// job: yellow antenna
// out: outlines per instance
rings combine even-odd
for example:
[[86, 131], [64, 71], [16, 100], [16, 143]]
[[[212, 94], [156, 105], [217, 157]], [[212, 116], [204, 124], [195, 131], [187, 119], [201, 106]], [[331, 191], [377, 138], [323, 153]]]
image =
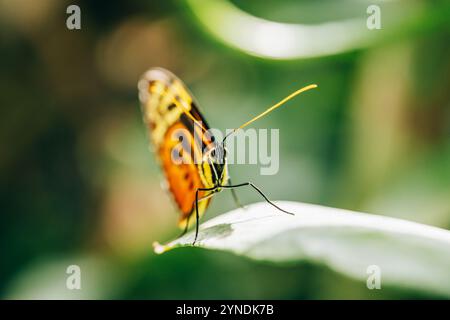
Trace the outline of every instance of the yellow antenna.
[[[205, 132], [207, 131], [205, 127], [190, 113], [189, 109], [185, 104], [183, 100], [179, 101], [176, 99], [174, 99], [174, 101], [175, 105], [179, 108], [196, 124], [202, 128]], [[156, 89], [151, 88], [150, 91], [152, 93], [156, 93], [160, 94], [156, 91]]]
[[207, 131], [205, 127], [196, 119], [194, 117], [190, 112], [188, 108], [182, 102], [180, 103], [176, 100], [175, 99], [175, 104], [182, 109], [183, 112], [196, 124], [202, 128], [205, 132]]
[[318, 87], [315, 83], [310, 85], [306, 86], [294, 92], [280, 101], [252, 119], [248, 121], [239, 127], [234, 129], [228, 134], [227, 134], [223, 140], [224, 141], [228, 136], [232, 134], [238, 130], [243, 128], [273, 111], [281, 106], [285, 103], [301, 93]]

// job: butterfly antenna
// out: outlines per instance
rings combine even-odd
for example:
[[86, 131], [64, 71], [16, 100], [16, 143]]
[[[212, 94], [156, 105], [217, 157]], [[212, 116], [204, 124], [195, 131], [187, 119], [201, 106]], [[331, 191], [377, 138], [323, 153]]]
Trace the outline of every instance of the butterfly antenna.
[[235, 133], [236, 131], [245, 127], [252, 123], [268, 114], [281, 106], [285, 103], [301, 93], [318, 87], [315, 83], [310, 85], [306, 86], [292, 93], [283, 99], [260, 114], [256, 116], [239, 127], [234, 129], [226, 135], [222, 141], [223, 144], [225, 141], [230, 135]]
[[[180, 101], [176, 99], [175, 98], [174, 103], [174, 104], [184, 112], [193, 122], [202, 128], [205, 132], [207, 131], [205, 127], [191, 114], [188, 107], [187, 108], [183, 102], [184, 101]], [[152, 91], [150, 92], [155, 92], [153, 91]]]
[[190, 112], [188, 108], [181, 102], [181, 104], [179, 101], [175, 100], [175, 104], [182, 109], [183, 112], [196, 124], [201, 127], [204, 131], [205, 132], [208, 130], [196, 119], [194, 117]]

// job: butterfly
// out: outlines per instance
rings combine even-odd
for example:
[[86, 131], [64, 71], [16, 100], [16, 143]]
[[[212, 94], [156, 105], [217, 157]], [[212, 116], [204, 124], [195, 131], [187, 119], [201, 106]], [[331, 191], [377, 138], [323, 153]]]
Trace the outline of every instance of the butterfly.
[[165, 176], [169, 192], [172, 196], [180, 212], [179, 225], [183, 230], [181, 236], [186, 233], [190, 225], [191, 217], [195, 216], [195, 232], [193, 246], [198, 238], [199, 228], [199, 220], [208, 207], [213, 196], [224, 189], [230, 189], [237, 206], [242, 207], [233, 189], [246, 186], [250, 186], [257, 192], [270, 204], [284, 213], [293, 214], [281, 208], [268, 199], [265, 195], [257, 186], [250, 182], [246, 182], [233, 185], [228, 174], [226, 140], [230, 135], [269, 113], [300, 93], [318, 86], [310, 85], [296, 91], [262, 113], [232, 131], [221, 141], [217, 141], [209, 132], [210, 128], [199, 109], [195, 98], [181, 80], [169, 71], [162, 68], [153, 68], [145, 72], [138, 83], [139, 97], [144, 122], [147, 128], [148, 134]]

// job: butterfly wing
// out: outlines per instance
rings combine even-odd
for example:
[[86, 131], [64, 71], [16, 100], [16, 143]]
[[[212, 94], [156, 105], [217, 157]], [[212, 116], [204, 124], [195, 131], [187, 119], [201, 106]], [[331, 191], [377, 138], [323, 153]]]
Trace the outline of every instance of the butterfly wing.
[[[146, 72], [139, 82], [138, 86], [144, 121], [148, 129], [149, 136], [162, 167], [167, 183], [170, 192], [181, 213], [179, 221], [180, 228], [184, 226], [188, 217], [195, 213], [195, 195], [198, 188], [212, 188], [215, 184], [215, 178], [210, 166], [202, 162], [202, 156], [204, 151], [215, 146], [212, 137], [207, 134], [203, 134], [209, 127], [199, 111], [192, 95], [185, 86], [180, 79], [165, 69], [153, 68]], [[200, 215], [204, 213], [210, 202], [211, 197], [200, 202], [198, 210]], [[199, 199], [207, 197], [211, 192], [208, 191], [199, 191]]]

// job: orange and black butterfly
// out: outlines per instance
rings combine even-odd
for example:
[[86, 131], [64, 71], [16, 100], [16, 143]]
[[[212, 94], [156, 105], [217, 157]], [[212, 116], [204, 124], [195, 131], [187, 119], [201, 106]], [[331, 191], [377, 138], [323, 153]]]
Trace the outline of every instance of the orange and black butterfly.
[[[209, 126], [198, 109], [198, 105], [193, 96], [180, 79], [170, 72], [161, 68], [152, 68], [143, 75], [138, 85], [139, 93], [144, 121], [148, 129], [150, 139], [157, 157], [161, 164], [169, 190], [173, 197], [180, 211], [179, 226], [184, 229], [183, 234], [188, 230], [191, 217], [195, 215], [196, 231], [193, 245], [196, 241], [198, 236], [199, 218], [204, 214], [214, 194], [225, 189], [231, 189], [236, 204], [241, 207], [233, 188], [252, 186], [266, 201], [279, 210], [289, 214], [293, 214], [282, 209], [268, 199], [259, 188], [250, 182], [231, 185], [227, 169], [227, 150], [225, 145], [228, 135], [221, 141], [216, 141], [209, 131]], [[295, 92], [256, 117], [231, 132], [232, 133], [244, 127], [275, 109], [299, 93], [316, 87], [316, 85], [310, 85]]]

